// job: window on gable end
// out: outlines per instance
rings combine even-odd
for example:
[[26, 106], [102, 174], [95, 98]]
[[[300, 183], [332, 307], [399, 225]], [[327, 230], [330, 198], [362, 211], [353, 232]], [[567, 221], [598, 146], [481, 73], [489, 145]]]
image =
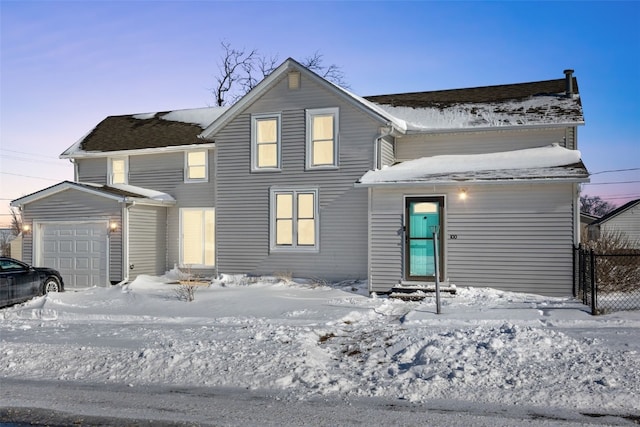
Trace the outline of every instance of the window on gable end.
[[252, 115], [252, 131], [251, 133], [252, 147], [251, 151], [252, 171], [279, 171], [281, 168], [281, 116], [278, 112], [273, 114], [256, 114]]
[[338, 167], [339, 108], [325, 108], [323, 109], [311, 109], [306, 111], [306, 169], [325, 168], [334, 168]]
[[123, 157], [119, 158], [109, 158], [108, 165], [108, 185], [121, 184], [128, 184], [128, 157]]
[[185, 182], [208, 182], [208, 152], [204, 150], [202, 151], [193, 151], [185, 153]]

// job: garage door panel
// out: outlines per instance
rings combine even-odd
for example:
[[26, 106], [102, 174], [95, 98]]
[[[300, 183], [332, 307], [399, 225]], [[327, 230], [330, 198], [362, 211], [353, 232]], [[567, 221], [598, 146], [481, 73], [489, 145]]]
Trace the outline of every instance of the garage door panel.
[[76, 253], [81, 254], [79, 253], [85, 254], [89, 252], [89, 250], [90, 242], [86, 241], [76, 241]]
[[58, 243], [58, 253], [73, 253], [74, 249], [74, 242], [70, 240], [59, 240]]
[[41, 257], [43, 265], [57, 269], [63, 277], [67, 288], [78, 288], [94, 286], [105, 286], [107, 282], [107, 246], [106, 223], [81, 223], [60, 224], [52, 223], [42, 224]]

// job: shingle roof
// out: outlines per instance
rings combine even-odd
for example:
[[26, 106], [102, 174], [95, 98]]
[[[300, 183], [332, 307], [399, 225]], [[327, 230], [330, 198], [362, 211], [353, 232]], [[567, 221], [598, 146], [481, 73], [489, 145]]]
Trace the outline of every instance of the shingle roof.
[[165, 120], [158, 117], [165, 113], [160, 113], [151, 118], [143, 119], [136, 118], [132, 115], [107, 117], [95, 127], [93, 131], [81, 142], [80, 149], [84, 151], [115, 151], [163, 147], [181, 145], [199, 144], [208, 143], [197, 137], [203, 131], [200, 126], [194, 124]]
[[[534, 96], [559, 94], [565, 92], [565, 78], [543, 81], [513, 84], [458, 89], [394, 94], [370, 96], [363, 97], [374, 103], [396, 106], [403, 106], [416, 108], [437, 107], [443, 107], [461, 103], [492, 103], [510, 100], [524, 99]], [[577, 79], [573, 76], [573, 93], [579, 93]]]

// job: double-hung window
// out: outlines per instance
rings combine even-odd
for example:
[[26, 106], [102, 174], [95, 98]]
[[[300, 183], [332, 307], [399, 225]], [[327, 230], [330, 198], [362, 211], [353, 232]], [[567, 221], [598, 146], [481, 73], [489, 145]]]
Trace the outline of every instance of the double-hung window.
[[108, 185], [119, 184], [128, 184], [128, 157], [123, 157], [119, 158], [109, 158], [108, 165]]
[[270, 114], [255, 114], [251, 116], [252, 124], [252, 130], [251, 134], [252, 142], [251, 158], [252, 164], [252, 171], [279, 171], [281, 168], [281, 113], [272, 113]]
[[338, 167], [338, 140], [339, 118], [339, 108], [325, 108], [321, 109], [310, 109], [306, 111], [306, 169], [325, 168], [334, 168]]
[[208, 182], [208, 153], [205, 149], [201, 151], [195, 151], [185, 152], [185, 182]]
[[271, 189], [271, 224], [270, 237], [272, 250], [303, 250], [318, 251], [319, 222], [318, 213], [318, 189]]
[[180, 264], [186, 266], [215, 266], [215, 212], [214, 208], [182, 208], [180, 211], [180, 232], [181, 236], [180, 257]]

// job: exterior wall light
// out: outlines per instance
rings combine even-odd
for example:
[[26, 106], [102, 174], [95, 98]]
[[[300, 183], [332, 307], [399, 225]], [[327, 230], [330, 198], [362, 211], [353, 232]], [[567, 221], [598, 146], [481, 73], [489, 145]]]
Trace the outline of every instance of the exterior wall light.
[[108, 232], [110, 234], [116, 231], [118, 227], [118, 223], [113, 221], [109, 223]]
[[31, 232], [31, 226], [28, 224], [23, 224], [22, 227], [22, 233], [25, 234], [30, 234]]
[[459, 199], [462, 200], [466, 200], [467, 196], [467, 192], [466, 189], [460, 189], [459, 194]]

